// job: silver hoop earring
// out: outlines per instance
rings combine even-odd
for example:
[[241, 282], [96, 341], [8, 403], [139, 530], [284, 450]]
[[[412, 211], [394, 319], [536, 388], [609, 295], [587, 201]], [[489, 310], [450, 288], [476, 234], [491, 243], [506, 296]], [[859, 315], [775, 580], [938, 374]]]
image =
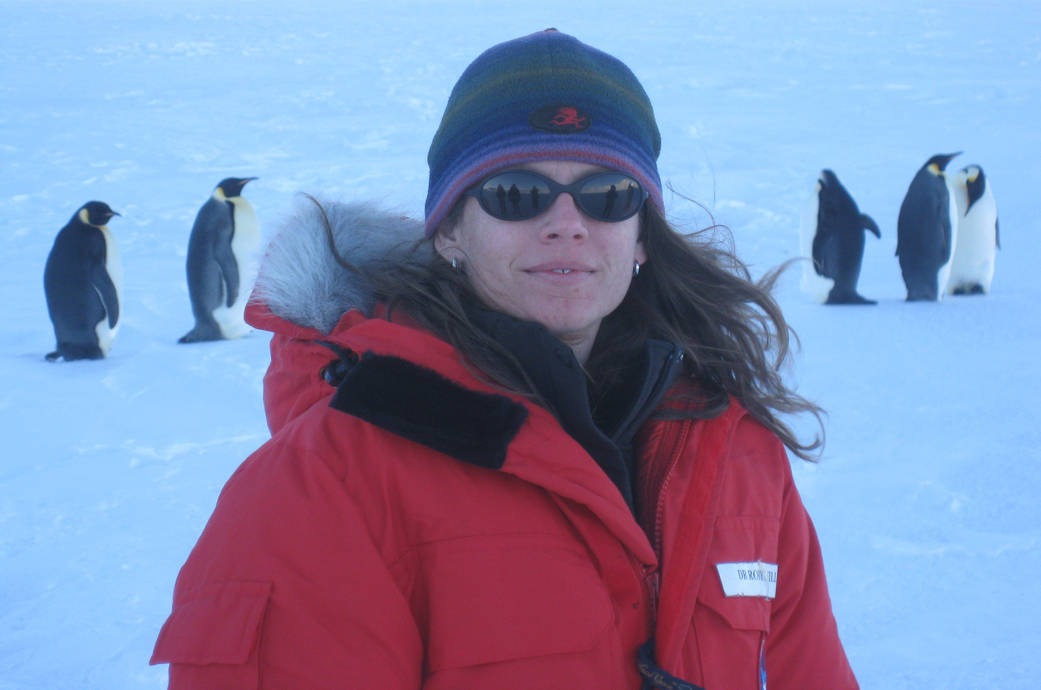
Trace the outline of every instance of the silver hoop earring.
[[638, 277], [640, 270], [640, 266], [641, 268], [639, 261], [634, 261], [633, 272], [633, 276], [634, 278]]
[[453, 257], [451, 260], [451, 268], [454, 270], [458, 270], [458, 263], [457, 258]]

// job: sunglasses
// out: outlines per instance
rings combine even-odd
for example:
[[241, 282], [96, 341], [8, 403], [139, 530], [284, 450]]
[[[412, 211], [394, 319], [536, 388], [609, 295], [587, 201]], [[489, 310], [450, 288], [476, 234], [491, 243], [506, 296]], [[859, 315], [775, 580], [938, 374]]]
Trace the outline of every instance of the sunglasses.
[[605, 222], [619, 222], [630, 218], [641, 209], [648, 195], [636, 180], [619, 172], [598, 172], [566, 185], [530, 170], [508, 170], [494, 174], [465, 192], [467, 196], [475, 197], [484, 211], [497, 219], [507, 221], [521, 221], [533, 218], [548, 210], [561, 192], [570, 194], [581, 211], [592, 219]]

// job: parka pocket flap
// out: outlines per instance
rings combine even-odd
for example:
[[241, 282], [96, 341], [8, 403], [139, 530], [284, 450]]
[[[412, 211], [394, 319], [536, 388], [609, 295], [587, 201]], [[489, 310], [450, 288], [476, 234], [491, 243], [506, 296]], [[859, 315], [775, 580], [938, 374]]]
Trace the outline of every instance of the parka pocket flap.
[[159, 634], [150, 664], [173, 663], [199, 665], [214, 664], [242, 664], [246, 662], [257, 641], [259, 627], [271, 593], [271, 583], [232, 581], [203, 587], [190, 593], [187, 598], [177, 603]]
[[726, 597], [718, 582], [704, 585], [698, 596], [699, 603], [710, 609], [725, 620], [732, 628], [740, 630], [756, 630], [765, 632], [769, 631], [772, 600], [761, 597], [743, 596]]
[[[773, 599], [752, 594], [758, 591], [771, 591], [781, 584], [776, 581], [779, 526], [777, 520], [766, 518], [742, 517], [725, 517], [717, 521], [710, 553], [711, 567], [699, 590], [698, 602], [722, 617], [733, 629], [769, 631]], [[758, 578], [773, 578], [773, 588], [761, 583], [763, 587], [751, 586], [744, 590], [748, 595], [727, 595], [722, 581], [724, 577], [733, 577], [746, 569], [753, 574], [748, 577], [754, 582]], [[731, 590], [743, 591], [741, 587], [735, 588], [731, 582]]]

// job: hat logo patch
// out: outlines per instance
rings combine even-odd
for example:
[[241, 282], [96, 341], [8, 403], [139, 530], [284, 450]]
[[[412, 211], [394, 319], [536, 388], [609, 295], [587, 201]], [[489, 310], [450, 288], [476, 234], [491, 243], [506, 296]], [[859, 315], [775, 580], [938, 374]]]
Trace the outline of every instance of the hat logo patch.
[[576, 107], [571, 105], [562, 105], [558, 104], [544, 107], [533, 112], [528, 120], [534, 128], [555, 133], [574, 133], [584, 131], [590, 127], [590, 118]]

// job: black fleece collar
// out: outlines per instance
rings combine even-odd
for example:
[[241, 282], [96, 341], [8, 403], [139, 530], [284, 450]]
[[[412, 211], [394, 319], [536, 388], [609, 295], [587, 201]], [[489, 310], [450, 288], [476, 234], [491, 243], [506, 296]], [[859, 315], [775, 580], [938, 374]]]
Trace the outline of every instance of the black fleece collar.
[[360, 357], [349, 351], [341, 351], [339, 359], [332, 361], [324, 370], [324, 377], [337, 389], [330, 402], [331, 408], [360, 418], [388, 431], [468, 463], [490, 469], [500, 469], [504, 463], [509, 445], [527, 418], [528, 412], [524, 406], [504, 396], [472, 390], [450, 380], [435, 371], [401, 358], [367, 353]]
[[[339, 356], [322, 370], [327, 381], [338, 389], [329, 403], [332, 408], [365, 420], [381, 428], [471, 464], [491, 469], [501, 469], [510, 444], [528, 417], [527, 408], [505, 396], [472, 390], [448, 379], [433, 370], [401, 358], [368, 352], [359, 357], [356, 353], [332, 347]], [[632, 440], [639, 427], [649, 417], [679, 373], [682, 356], [678, 347], [662, 341], [649, 340], [640, 361], [634, 363], [625, 382], [609, 393], [611, 413], [597, 425], [590, 405], [586, 376], [570, 348], [541, 325], [483, 309], [471, 311], [471, 319], [516, 356], [542, 397], [548, 402], [564, 430], [590, 454], [619, 489], [630, 508], [634, 508]]]
[[538, 392], [551, 407], [565, 431], [589, 453], [618, 488], [630, 507], [634, 508], [634, 464], [632, 440], [640, 425], [648, 418], [678, 374], [681, 357], [679, 348], [663, 341], [649, 340], [643, 352], [628, 368], [628, 375], [621, 384], [606, 392], [600, 406], [610, 411], [595, 420], [590, 400], [587, 376], [575, 357], [572, 349], [538, 323], [520, 320], [502, 313], [485, 309], [469, 309], [469, 315], [475, 323], [516, 356]]

